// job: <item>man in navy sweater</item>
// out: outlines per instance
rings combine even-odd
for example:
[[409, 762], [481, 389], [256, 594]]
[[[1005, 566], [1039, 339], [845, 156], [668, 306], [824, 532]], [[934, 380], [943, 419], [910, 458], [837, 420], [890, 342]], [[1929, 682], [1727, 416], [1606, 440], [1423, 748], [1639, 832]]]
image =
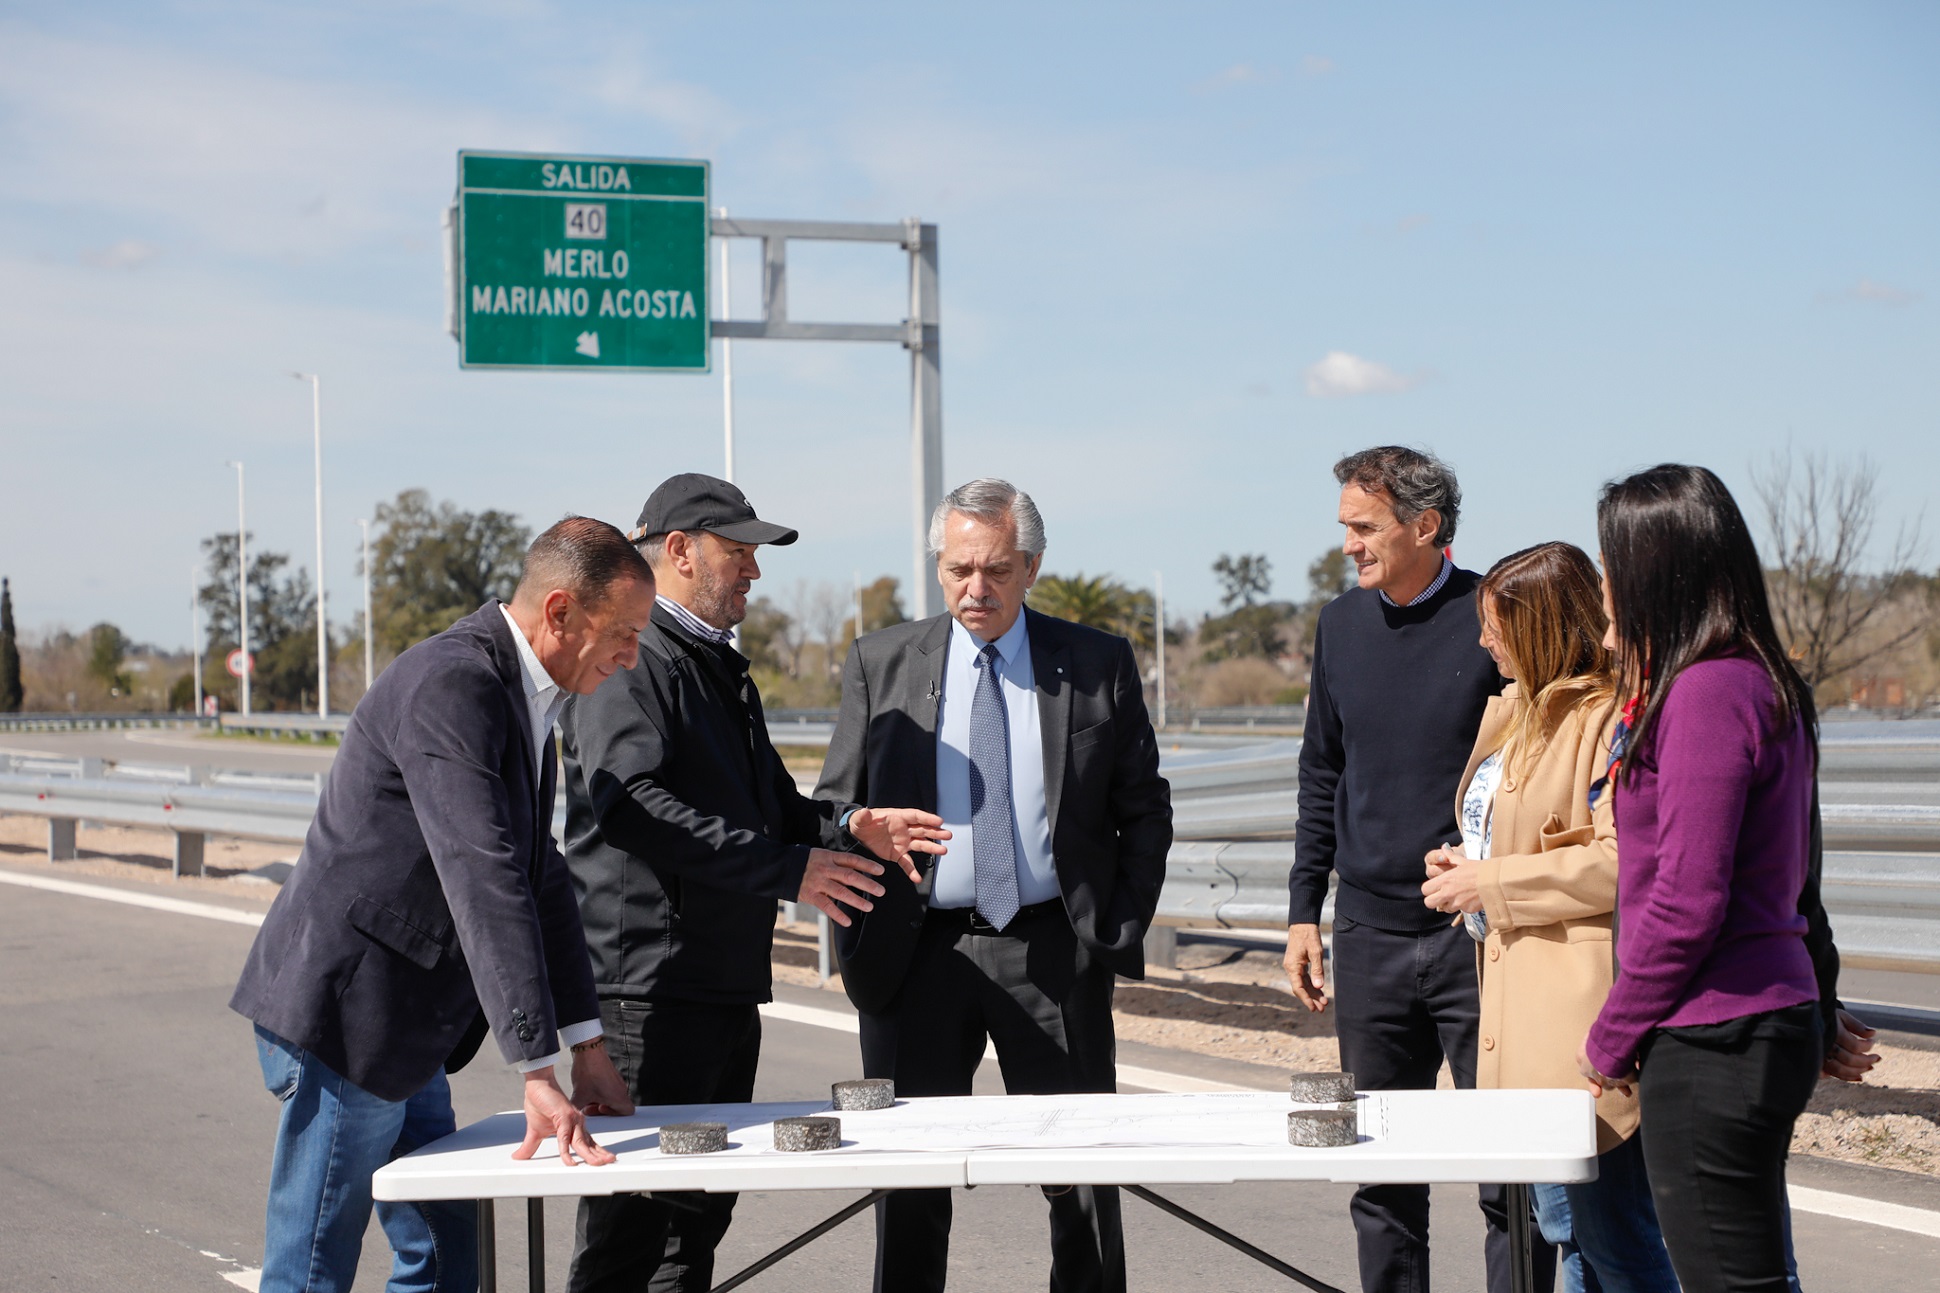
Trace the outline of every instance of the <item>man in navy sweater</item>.
[[[1319, 922], [1331, 874], [1338, 876], [1332, 946], [1338, 1034], [1343, 1065], [1365, 1090], [1433, 1088], [1445, 1058], [1459, 1088], [1474, 1086], [1479, 1008], [1473, 943], [1462, 929], [1422, 904], [1423, 856], [1459, 835], [1452, 804], [1487, 702], [1504, 686], [1489, 654], [1480, 646], [1475, 573], [1457, 569], [1444, 553], [1456, 530], [1461, 494], [1452, 470], [1431, 456], [1398, 446], [1351, 454], [1336, 464], [1345, 552], [1356, 562], [1359, 585], [1324, 608], [1319, 617], [1300, 764], [1299, 808], [1285, 965], [1296, 995], [1313, 1012], [1326, 1008]], [[1371, 1293], [1427, 1293], [1429, 1193], [1421, 1184], [1359, 1187], [1351, 1203], [1363, 1288]], [[1506, 1293], [1510, 1273], [1502, 1186], [1482, 1186], [1490, 1290]]]

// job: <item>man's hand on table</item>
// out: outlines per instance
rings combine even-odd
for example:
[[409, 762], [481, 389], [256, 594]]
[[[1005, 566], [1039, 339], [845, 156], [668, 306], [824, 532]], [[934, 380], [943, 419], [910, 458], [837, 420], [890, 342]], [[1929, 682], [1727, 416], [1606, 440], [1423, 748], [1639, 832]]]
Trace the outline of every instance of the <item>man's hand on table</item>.
[[572, 1049], [572, 1104], [587, 1116], [627, 1116], [634, 1112], [635, 1104], [604, 1043], [604, 1038]]
[[1318, 924], [1296, 924], [1289, 927], [1288, 942], [1283, 964], [1295, 996], [1313, 1013], [1323, 1012], [1327, 1005], [1322, 944]]
[[948, 851], [944, 844], [951, 836], [938, 815], [917, 809], [881, 809], [864, 807], [851, 814], [846, 826], [847, 831], [877, 857], [898, 864], [914, 883], [920, 883], [923, 873], [909, 856], [913, 852], [941, 855]]
[[584, 1115], [561, 1091], [551, 1069], [539, 1069], [524, 1075], [524, 1107], [527, 1123], [526, 1139], [511, 1155], [516, 1160], [530, 1159], [546, 1136], [556, 1137], [562, 1162], [569, 1166], [576, 1165], [576, 1160], [589, 1165], [606, 1165], [614, 1162], [616, 1156], [595, 1143], [588, 1132]]

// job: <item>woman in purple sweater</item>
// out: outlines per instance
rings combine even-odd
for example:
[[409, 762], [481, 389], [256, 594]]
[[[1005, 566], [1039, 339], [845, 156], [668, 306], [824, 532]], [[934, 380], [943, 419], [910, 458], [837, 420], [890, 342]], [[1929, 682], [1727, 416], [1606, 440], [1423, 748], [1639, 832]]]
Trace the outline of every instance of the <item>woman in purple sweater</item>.
[[1719, 478], [1706, 469], [1666, 464], [1606, 486], [1597, 511], [1612, 634], [1625, 696], [1634, 696], [1625, 755], [1612, 772], [1620, 859], [1616, 982], [1578, 1061], [1592, 1088], [1638, 1086], [1643, 1152], [1667, 1248], [1684, 1291], [1786, 1289], [1784, 1166], [1794, 1122], [1811, 1095], [1822, 1057], [1818, 992], [1798, 905], [1807, 873], [1817, 720], [1810, 691], [1778, 643], [1756, 548], [1737, 505]]

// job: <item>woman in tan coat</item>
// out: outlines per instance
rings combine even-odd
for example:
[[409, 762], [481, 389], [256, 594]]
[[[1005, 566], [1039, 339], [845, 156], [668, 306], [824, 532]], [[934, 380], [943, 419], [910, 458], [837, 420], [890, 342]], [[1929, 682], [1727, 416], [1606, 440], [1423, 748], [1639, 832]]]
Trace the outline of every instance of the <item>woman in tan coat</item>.
[[[1492, 568], [1478, 589], [1483, 645], [1513, 684], [1489, 704], [1456, 799], [1463, 840], [1428, 854], [1424, 900], [1430, 908], [1458, 914], [1477, 941], [1481, 999], [1477, 1087], [1582, 1089], [1574, 1048], [1598, 1014], [1613, 982], [1612, 912], [1616, 899], [1617, 853], [1611, 797], [1599, 782], [1608, 769], [1617, 706], [1596, 569], [1581, 549], [1551, 542], [1507, 556]], [[1600, 1178], [1592, 1183], [1535, 1187], [1536, 1208], [1543, 1235], [1562, 1248], [1565, 1290], [1676, 1290], [1677, 1284], [1660, 1236], [1635, 1134], [1639, 1116], [1634, 1096], [1607, 1089], [1596, 1104]]]

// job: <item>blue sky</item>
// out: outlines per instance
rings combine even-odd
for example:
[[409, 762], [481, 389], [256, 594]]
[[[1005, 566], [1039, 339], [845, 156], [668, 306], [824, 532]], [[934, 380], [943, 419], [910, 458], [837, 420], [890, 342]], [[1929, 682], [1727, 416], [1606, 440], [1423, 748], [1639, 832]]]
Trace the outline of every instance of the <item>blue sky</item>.
[[[1306, 563], [1337, 539], [1330, 465], [1339, 452], [1386, 441], [1430, 446], [1457, 466], [1468, 495], [1457, 555], [1471, 566], [1544, 538], [1591, 542], [1594, 490], [1607, 477], [1669, 457], [1711, 464], [1748, 498], [1748, 467], [1778, 448], [1869, 455], [1881, 465], [1888, 522], [1920, 514], [1940, 467], [1940, 10], [1925, 4], [1021, 4], [175, 3], [13, 4], [0, 11], [0, 558], [25, 628], [113, 620], [138, 639], [186, 643], [188, 575], [201, 537], [234, 526], [233, 457], [247, 461], [257, 544], [312, 562], [309, 403], [291, 368], [324, 374], [329, 594], [340, 622], [357, 606], [356, 519], [405, 487], [544, 524], [571, 510], [627, 524], [665, 474], [721, 467], [720, 376], [462, 373], [443, 325], [439, 227], [460, 147], [709, 158], [716, 201], [747, 217], [931, 220], [940, 226], [946, 482], [1003, 474], [1035, 494], [1048, 521], [1050, 570], [1165, 578], [1171, 611], [1196, 615], [1217, 601], [1209, 565], [1222, 551], [1269, 553], [1281, 595], [1301, 594]], [[910, 571], [906, 354], [890, 346], [741, 343], [735, 353], [739, 478], [761, 512], [803, 530], [800, 545], [768, 554], [765, 590]], [[893, 248], [795, 250], [790, 311], [797, 317], [890, 322], [903, 315], [904, 263]], [[738, 315], [756, 307], [752, 246], [734, 262]]]

